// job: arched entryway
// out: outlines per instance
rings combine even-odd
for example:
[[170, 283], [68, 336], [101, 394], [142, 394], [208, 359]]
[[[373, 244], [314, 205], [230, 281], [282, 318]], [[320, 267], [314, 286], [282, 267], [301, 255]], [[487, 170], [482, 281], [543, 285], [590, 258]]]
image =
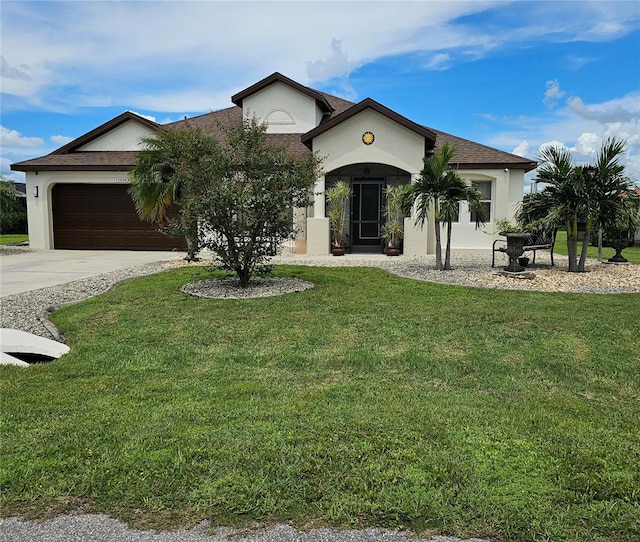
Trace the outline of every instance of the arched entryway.
[[385, 218], [385, 191], [387, 186], [394, 186], [411, 183], [411, 174], [401, 169], [383, 164], [375, 163], [362, 163], [342, 167], [325, 174], [325, 181], [327, 189], [339, 180], [348, 181], [352, 190], [350, 205], [350, 220], [346, 234], [348, 241], [348, 250], [353, 253], [379, 253], [383, 251], [384, 244], [381, 233]]

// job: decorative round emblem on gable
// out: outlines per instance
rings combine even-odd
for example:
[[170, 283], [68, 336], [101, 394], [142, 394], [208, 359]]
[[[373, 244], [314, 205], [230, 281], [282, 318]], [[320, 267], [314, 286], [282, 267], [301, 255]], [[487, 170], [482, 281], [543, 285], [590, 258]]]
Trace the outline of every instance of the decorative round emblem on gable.
[[362, 139], [363, 143], [366, 145], [370, 145], [374, 142], [375, 138], [375, 137], [373, 133], [374, 132], [368, 131], [363, 134]]

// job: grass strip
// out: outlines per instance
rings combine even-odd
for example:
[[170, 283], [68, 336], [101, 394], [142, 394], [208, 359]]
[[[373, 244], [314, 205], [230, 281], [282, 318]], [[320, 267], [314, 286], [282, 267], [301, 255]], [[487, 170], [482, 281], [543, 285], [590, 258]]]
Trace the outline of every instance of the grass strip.
[[[561, 230], [557, 232], [557, 236], [553, 251], [559, 254], [567, 255], [566, 232], [567, 231]], [[622, 255], [632, 264], [640, 264], [640, 246], [627, 247], [622, 251]], [[602, 258], [605, 261], [615, 255], [615, 250], [610, 247], [602, 247]], [[598, 253], [598, 247], [596, 246], [589, 245], [587, 249], [587, 254], [589, 258], [597, 259]], [[578, 241], [578, 255], [580, 255], [582, 248], [582, 243]]]
[[28, 234], [0, 234], [0, 245], [5, 245], [11, 243], [20, 243], [28, 241]]
[[2, 410], [2, 514], [40, 517], [72, 508], [104, 512], [144, 527], [170, 528], [208, 518], [216, 525], [289, 520], [297, 525], [375, 526], [464, 535], [499, 536], [506, 540], [628, 541], [640, 539], [640, 427], [640, 295], [589, 295], [490, 290], [432, 284], [400, 278], [378, 269], [280, 266], [274, 273], [312, 281], [316, 288], [302, 293], [250, 300], [210, 300], [191, 298], [178, 291], [183, 284], [216, 276], [204, 268], [186, 268], [124, 282], [112, 292], [56, 312], [53, 319], [66, 335], [72, 352], [57, 362], [22, 369], [0, 366]]

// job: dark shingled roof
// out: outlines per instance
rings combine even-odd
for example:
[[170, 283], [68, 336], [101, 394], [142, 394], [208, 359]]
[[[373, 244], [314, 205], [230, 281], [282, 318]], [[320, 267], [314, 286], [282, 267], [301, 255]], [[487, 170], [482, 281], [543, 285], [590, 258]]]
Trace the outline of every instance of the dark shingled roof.
[[[232, 128], [242, 126], [242, 109], [238, 106], [233, 107], [190, 118], [184, 119], [164, 126], [168, 129], [187, 126], [197, 128], [212, 134], [219, 142], [224, 142], [225, 138], [224, 130], [220, 127]], [[300, 134], [267, 134], [268, 140], [276, 144], [285, 144], [292, 156], [299, 157], [310, 156], [310, 151], [301, 141]]]
[[436, 150], [442, 147], [445, 143], [456, 149], [456, 153], [451, 163], [452, 166], [468, 168], [472, 167], [478, 169], [488, 169], [510, 167], [520, 169], [527, 171], [534, 169], [537, 165], [535, 161], [462, 138], [431, 128], [429, 128], [436, 133]]
[[45, 156], [24, 161], [11, 165], [11, 170], [23, 171], [129, 171], [135, 164], [137, 151], [84, 151], [67, 154], [58, 154], [52, 153]]
[[[367, 107], [377, 108], [391, 118], [408, 126], [431, 141], [435, 134], [435, 149], [441, 148], [446, 142], [457, 150], [452, 166], [459, 168], [489, 169], [506, 167], [528, 171], [536, 167], [535, 161], [493, 148], [428, 127], [419, 125], [368, 98], [358, 104], [303, 86], [277, 73], [233, 96], [232, 100], [240, 104], [243, 98], [277, 81], [291, 84], [297, 89], [313, 97], [326, 113], [319, 126], [305, 134], [268, 134], [268, 140], [285, 144], [293, 156], [308, 156], [311, 151], [303, 142], [310, 143], [314, 136], [327, 130], [356, 114]], [[193, 126], [210, 133], [219, 140], [224, 140], [224, 133], [221, 127], [240, 127], [242, 122], [242, 108], [238, 105], [164, 125], [160, 125], [130, 112], [124, 113], [48, 155], [12, 164], [11, 169], [17, 171], [63, 170], [80, 171], [127, 171], [135, 165], [135, 151], [76, 151], [83, 145], [125, 122], [132, 120], [155, 130]]]

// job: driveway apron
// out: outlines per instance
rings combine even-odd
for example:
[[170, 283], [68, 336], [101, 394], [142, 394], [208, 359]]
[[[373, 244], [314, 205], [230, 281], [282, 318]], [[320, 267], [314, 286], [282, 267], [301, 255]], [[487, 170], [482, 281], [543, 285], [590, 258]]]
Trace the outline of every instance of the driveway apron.
[[0, 297], [6, 296], [65, 283], [105, 273], [139, 266], [160, 261], [173, 260], [183, 258], [185, 254], [177, 252], [154, 251], [47, 250], [45, 251], [28, 251], [11, 254], [0, 254]]

